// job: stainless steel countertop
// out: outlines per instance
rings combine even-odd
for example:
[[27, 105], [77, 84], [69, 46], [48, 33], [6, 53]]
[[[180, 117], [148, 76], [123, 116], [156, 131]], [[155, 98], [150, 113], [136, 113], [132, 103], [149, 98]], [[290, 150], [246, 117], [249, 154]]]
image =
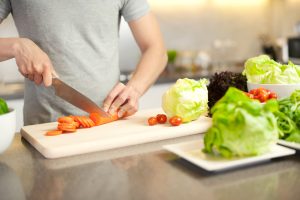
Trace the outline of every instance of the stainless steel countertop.
[[135, 146], [59, 159], [47, 160], [17, 134], [12, 145], [4, 154], [0, 155], [0, 200], [10, 199], [51, 200], [69, 199], [73, 200], [82, 199], [86, 200], [93, 199], [151, 200], [149, 199], [160, 200], [205, 199], [232, 200], [239, 199], [248, 200], [259, 199], [263, 200], [300, 199], [300, 155], [277, 159], [264, 163], [220, 173], [208, 173], [183, 160], [178, 158], [172, 154], [162, 150], [161, 145], [195, 139], [201, 137], [197, 135]]

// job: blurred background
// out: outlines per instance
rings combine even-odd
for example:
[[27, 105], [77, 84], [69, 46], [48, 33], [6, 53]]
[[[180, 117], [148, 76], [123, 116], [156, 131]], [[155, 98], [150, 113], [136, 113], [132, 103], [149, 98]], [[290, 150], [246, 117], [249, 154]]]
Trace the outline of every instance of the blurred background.
[[[227, 70], [241, 72], [243, 68], [244, 61], [249, 58], [264, 53], [281, 62], [287, 62], [291, 60], [300, 65], [300, 0], [148, 0], [153, 12], [156, 16], [161, 28], [168, 51], [169, 61], [165, 71], [161, 75], [154, 86], [149, 90], [141, 100], [141, 108], [156, 107], [160, 105], [160, 98], [153, 100], [155, 96], [159, 95], [178, 78], [188, 77], [197, 79], [203, 77], [210, 77], [214, 72]], [[10, 100], [11, 105], [18, 107], [21, 113], [22, 108], [23, 86], [23, 77], [19, 74], [14, 60], [0, 62], [0, 96]], [[139, 58], [140, 54], [129, 29], [126, 23], [122, 20], [120, 30], [120, 63], [121, 73], [120, 80], [126, 82], [134, 69]], [[0, 25], [0, 37], [10, 37], [18, 35], [11, 15]], [[20, 113], [19, 120], [20, 125], [22, 118]]]

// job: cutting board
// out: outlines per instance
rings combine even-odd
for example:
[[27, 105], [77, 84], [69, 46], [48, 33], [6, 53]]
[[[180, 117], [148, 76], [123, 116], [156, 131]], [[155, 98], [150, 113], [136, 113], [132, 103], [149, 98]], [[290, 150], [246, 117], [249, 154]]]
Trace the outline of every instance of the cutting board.
[[154, 126], [149, 126], [147, 123], [147, 119], [152, 116], [156, 116], [156, 114], [164, 112], [160, 109], [149, 109], [145, 110], [141, 110], [134, 115], [127, 118], [92, 128], [78, 129], [76, 133], [57, 135], [59, 136], [45, 136], [45, 133], [50, 130], [56, 129], [57, 123], [55, 122], [35, 125], [25, 126], [21, 129], [22, 136], [46, 158], [57, 158], [111, 149], [150, 142], [173, 138], [206, 132], [211, 125], [211, 119], [207, 117], [201, 117], [197, 120], [177, 126], [172, 126], [168, 123], [164, 124], [158, 124]]

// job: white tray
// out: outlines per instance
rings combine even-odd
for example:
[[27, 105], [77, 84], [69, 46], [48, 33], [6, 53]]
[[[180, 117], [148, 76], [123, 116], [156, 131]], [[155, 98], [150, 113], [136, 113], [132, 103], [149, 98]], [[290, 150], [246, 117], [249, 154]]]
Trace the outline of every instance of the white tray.
[[278, 144], [288, 147], [298, 150], [300, 150], [300, 144], [299, 143], [291, 142], [283, 140], [279, 140], [278, 143]]
[[295, 150], [284, 147], [279, 145], [275, 145], [271, 148], [270, 152], [263, 155], [255, 156], [251, 157], [239, 158], [228, 159], [220, 157], [213, 156], [202, 152], [204, 146], [202, 138], [199, 140], [182, 143], [169, 145], [164, 146], [165, 149], [171, 152], [200, 167], [208, 171], [221, 171], [230, 169], [251, 164], [262, 162], [274, 158], [286, 156], [290, 155], [295, 154]]

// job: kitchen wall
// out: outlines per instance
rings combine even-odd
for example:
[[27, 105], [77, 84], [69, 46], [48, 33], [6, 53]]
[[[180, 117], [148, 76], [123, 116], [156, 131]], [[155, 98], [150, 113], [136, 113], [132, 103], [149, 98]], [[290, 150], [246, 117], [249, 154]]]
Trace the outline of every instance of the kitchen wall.
[[[281, 42], [287, 37], [295, 34], [294, 29], [295, 24], [300, 20], [299, 9], [300, 11], [300, 0], [148, 0], [160, 24], [165, 40], [166, 45], [168, 49], [184, 50], [203, 51], [209, 53], [214, 60], [228, 59], [242, 61], [247, 58], [257, 55], [261, 53], [261, 44], [260, 35], [271, 35]], [[123, 55], [121, 64], [121, 68], [126, 69], [134, 69], [134, 64], [137, 58], [136, 53], [138, 51], [133, 44], [129, 42], [131, 46], [132, 52], [122, 51]], [[123, 28], [126, 31], [121, 32], [121, 48], [125, 49], [125, 45], [122, 47], [122, 37], [129, 41], [133, 38], [131, 38], [129, 29]], [[231, 44], [230, 48], [221, 55], [216, 53], [222, 44]]]
[[[261, 44], [259, 38], [260, 34], [270, 34], [277, 38], [284, 38], [294, 34], [294, 26], [300, 19], [299, 11], [300, 9], [300, 0], [148, 0], [154, 13], [157, 17], [164, 36], [167, 49], [204, 51], [212, 55], [213, 59], [223, 59], [226, 57], [236, 60], [241, 60], [261, 53]], [[131, 35], [130, 30], [126, 23], [122, 22], [120, 32], [120, 65], [122, 70], [133, 70], [139, 57], [139, 51]], [[0, 81], [19, 81], [23, 78], [20, 76], [13, 60], [0, 63]], [[0, 37], [6, 37], [17, 36], [17, 34], [12, 18], [8, 17], [0, 26]], [[232, 45], [229, 51], [221, 58], [214, 56], [216, 49], [222, 42], [227, 41]]]

